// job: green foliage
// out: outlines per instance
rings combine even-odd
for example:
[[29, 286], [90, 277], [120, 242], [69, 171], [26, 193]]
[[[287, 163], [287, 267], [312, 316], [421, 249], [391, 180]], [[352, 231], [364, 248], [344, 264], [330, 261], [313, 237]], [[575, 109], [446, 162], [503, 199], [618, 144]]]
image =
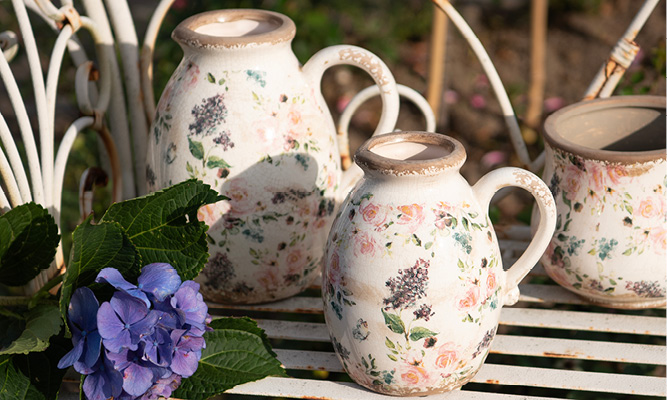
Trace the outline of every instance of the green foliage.
[[0, 282], [10, 286], [21, 286], [26, 284], [43, 270], [49, 267], [55, 255], [60, 238], [57, 226], [52, 216], [42, 207], [34, 203], [28, 203], [14, 208], [0, 217]]
[[197, 370], [194, 375], [183, 381], [180, 387], [174, 392], [173, 397], [194, 400], [202, 400], [223, 392], [237, 385], [261, 379], [267, 376], [286, 376], [285, 372], [269, 346], [264, 332], [248, 319], [223, 318], [212, 322], [215, 331], [205, 333], [206, 347], [202, 352], [202, 357]]
[[405, 333], [405, 325], [401, 319], [398, 315], [388, 313], [382, 310], [382, 314], [383, 314], [386, 326], [393, 332], [400, 334]]
[[190, 280], [197, 276], [204, 267], [208, 257], [206, 234], [208, 227], [197, 219], [197, 211], [201, 206], [225, 199], [209, 186], [193, 180], [189, 180], [144, 197], [113, 204], [101, 219], [101, 224], [108, 222], [116, 222], [120, 224], [141, 258], [142, 265], [158, 262], [170, 263], [178, 272], [182, 280]]
[[422, 327], [416, 327], [411, 329], [411, 331], [409, 336], [410, 340], [415, 341], [426, 338], [435, 336], [438, 334], [437, 333], [429, 330], [429, 329]]
[[38, 400], [45, 399], [44, 395], [39, 392], [30, 382], [30, 380], [17, 369], [9, 356], [0, 356], [0, 400]]
[[0, 348], [0, 355], [23, 353], [38, 352], [42, 351], [49, 347], [49, 338], [59, 333], [62, 325], [62, 321], [57, 307], [52, 305], [39, 305], [29, 311], [26, 320], [25, 328], [19, 337], [14, 340], [9, 346]]
[[93, 284], [98, 272], [107, 267], [113, 267], [119, 270], [121, 274], [138, 276], [138, 271], [131, 271], [135, 265], [141, 265], [140, 256], [128, 238], [122, 227], [117, 223], [104, 223], [97, 225], [92, 225], [92, 215], [74, 230], [73, 237], [72, 253], [70, 259], [70, 263], [64, 276], [60, 299], [60, 309], [63, 320], [66, 320], [66, 314], [72, 293], [79, 287]]

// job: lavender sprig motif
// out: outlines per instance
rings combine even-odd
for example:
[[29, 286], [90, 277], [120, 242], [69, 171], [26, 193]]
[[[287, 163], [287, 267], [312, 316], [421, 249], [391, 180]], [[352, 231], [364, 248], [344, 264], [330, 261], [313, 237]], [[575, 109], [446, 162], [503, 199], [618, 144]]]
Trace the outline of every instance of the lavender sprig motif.
[[194, 121], [187, 127], [193, 134], [206, 136], [213, 134], [216, 126], [224, 122], [228, 112], [223, 100], [225, 95], [221, 94], [216, 95], [202, 100], [202, 104], [195, 105], [191, 111]]
[[180, 384], [181, 379], [191, 376], [197, 369], [202, 350], [206, 345], [203, 335], [209, 329], [207, 325], [210, 320], [207, 307], [199, 290], [199, 285], [193, 281], [182, 282], [176, 271], [170, 264], [154, 263], [143, 267], [137, 286], [125, 280], [117, 269], [105, 268], [98, 275], [96, 281], [109, 284], [117, 289], [109, 301], [100, 305], [92, 291], [85, 287], [77, 289], [72, 296], [68, 311], [74, 349], [64, 356], [58, 364], [58, 368], [66, 368], [73, 365], [78, 372], [86, 376], [82, 389], [89, 400], [122, 399], [147, 399], [168, 398]]
[[390, 290], [391, 294], [390, 297], [383, 299], [385, 310], [393, 309], [400, 310], [407, 308], [415, 307], [417, 301], [420, 300], [426, 296], [425, 290], [428, 282], [428, 268], [431, 263], [420, 258], [413, 267], [405, 269], [399, 270], [399, 276], [393, 277], [386, 281], [386, 285]]

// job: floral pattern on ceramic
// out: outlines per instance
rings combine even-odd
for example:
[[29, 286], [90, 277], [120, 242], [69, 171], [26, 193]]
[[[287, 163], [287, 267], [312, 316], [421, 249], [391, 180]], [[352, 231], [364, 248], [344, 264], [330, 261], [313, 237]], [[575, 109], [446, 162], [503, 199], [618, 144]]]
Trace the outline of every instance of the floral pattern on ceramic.
[[[393, 79], [383, 63], [365, 50], [350, 46], [336, 46], [322, 50], [302, 68], [290, 48], [295, 31], [293, 22], [283, 15], [261, 10], [220, 10], [194, 16], [181, 23], [173, 35], [184, 50], [184, 58], [170, 79], [159, 101], [149, 143], [147, 174], [150, 191], [193, 177], [209, 184], [229, 199], [199, 209], [198, 218], [209, 225], [208, 237], [210, 257], [207, 266], [197, 278], [204, 296], [210, 300], [228, 303], [254, 303], [278, 300], [298, 293], [310, 284], [320, 266], [328, 230], [333, 220], [342, 178], [335, 128], [319, 90], [320, 76], [328, 66], [343, 63], [355, 64], [369, 71], [384, 90], [383, 101], [387, 102], [387, 113], [383, 114], [380, 129], [392, 130], [398, 109], [398, 97]], [[223, 20], [233, 24], [243, 20], [266, 25], [263, 33], [232, 36], [214, 36], [200, 33], [199, 28], [220, 25]]]
[[[546, 151], [546, 163], [543, 176], [556, 200], [558, 215], [555, 233], [542, 259], [546, 272], [560, 285], [598, 304], [620, 308], [639, 308], [664, 306], [667, 289], [665, 263], [667, 252], [667, 168], [664, 147], [664, 127], [647, 128], [665, 112], [665, 99], [648, 96], [624, 96], [571, 105], [547, 118], [545, 131]], [[625, 147], [611, 151], [598, 148], [606, 141], [623, 141]], [[589, 136], [580, 132], [587, 127], [593, 131]], [[637, 115], [638, 121], [629, 121]]]
[[[553, 160], [552, 166], [545, 174], [559, 211], [555, 234], [543, 258], [543, 263], [550, 276], [560, 284], [603, 304], [607, 298], [616, 302], [619, 298], [627, 301], [664, 299], [666, 295], [666, 283], [664, 277], [664, 259], [667, 248], [667, 203], [665, 199], [667, 176], [664, 161], [631, 165], [587, 159], [558, 149], [548, 149], [549, 155]], [[661, 275], [649, 269], [663, 268], [662, 279], [649, 278]], [[624, 267], [630, 264], [643, 266], [636, 272]], [[654, 182], [650, 185], [641, 185], [642, 180]]]
[[[491, 195], [501, 186], [517, 183], [536, 192], [522, 177], [526, 173], [517, 169], [502, 170], [471, 188], [458, 172], [465, 156], [461, 144], [443, 135], [409, 132], [378, 136], [367, 142], [357, 153], [356, 160], [365, 172], [364, 178], [348, 196], [337, 216], [328, 239], [322, 280], [324, 313], [335, 350], [345, 369], [356, 382], [377, 392], [395, 395], [422, 395], [452, 390], [468, 382], [481, 367], [495, 334], [501, 308], [512, 296], [508, 295], [533, 264], [524, 267], [520, 276], [510, 277], [503, 269], [496, 237], [485, 210]], [[377, 147], [402, 141], [436, 144], [447, 149], [441, 158], [422, 160], [423, 168], [400, 160], [381, 158], [388, 166], [365, 163], [363, 157]], [[552, 200], [545, 203], [545, 230], [536, 237], [541, 249], [529, 250], [534, 263], [547, 245], [555, 223], [555, 211]], [[538, 192], [550, 197], [548, 188], [542, 182]]]

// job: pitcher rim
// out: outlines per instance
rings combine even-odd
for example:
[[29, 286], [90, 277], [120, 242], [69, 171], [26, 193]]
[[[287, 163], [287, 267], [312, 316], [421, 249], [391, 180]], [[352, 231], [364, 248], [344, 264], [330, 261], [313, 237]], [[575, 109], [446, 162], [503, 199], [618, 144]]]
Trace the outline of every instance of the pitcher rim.
[[[295, 37], [296, 27], [293, 21], [285, 15], [273, 11], [253, 9], [225, 9], [204, 12], [191, 16], [179, 23], [172, 33], [172, 38], [179, 43], [185, 44], [191, 47], [207, 48], [233, 48], [244, 47], [248, 45], [273, 44], [290, 41]], [[197, 32], [196, 29], [205, 25], [218, 22], [230, 22], [243, 19], [258, 21], [272, 21], [278, 23], [277, 28], [267, 32], [245, 36], [233, 37], [209, 35]]]
[[[404, 176], [427, 176], [436, 175], [447, 170], [458, 170], [466, 160], [466, 152], [461, 142], [449, 136], [434, 132], [412, 131], [403, 131], [373, 136], [361, 145], [354, 155], [355, 162], [365, 171], [376, 171], [385, 175]], [[421, 160], [403, 160], [385, 157], [371, 150], [381, 145], [393, 144], [402, 142], [437, 145], [448, 149], [449, 153], [443, 156]]]
[[614, 96], [606, 98], [577, 102], [560, 109], [547, 117], [544, 124], [543, 136], [547, 144], [552, 147], [587, 159], [626, 164], [648, 162], [667, 159], [667, 153], [665, 148], [641, 151], [621, 151], [597, 149], [578, 144], [562, 136], [557, 126], [565, 117], [577, 115], [573, 113], [581, 109], [582, 112], [622, 106], [636, 108], [647, 108], [665, 111], [666, 101], [665, 97], [648, 95], [635, 95], [633, 96]]

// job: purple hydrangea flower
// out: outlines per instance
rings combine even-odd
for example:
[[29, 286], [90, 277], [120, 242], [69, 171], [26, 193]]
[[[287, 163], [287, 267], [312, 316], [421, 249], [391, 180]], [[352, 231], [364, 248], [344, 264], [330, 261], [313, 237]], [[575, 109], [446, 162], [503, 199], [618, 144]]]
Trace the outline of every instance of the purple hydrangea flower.
[[158, 317], [156, 313], [149, 310], [142, 301], [121, 291], [117, 291], [113, 296], [110, 302], [106, 302], [101, 305], [97, 314], [97, 323], [100, 334], [102, 336], [104, 347], [111, 352], [117, 353], [125, 349], [136, 350], [141, 337], [153, 334]]
[[175, 345], [173, 359], [171, 365], [172, 371], [186, 378], [192, 375], [196, 371], [201, 355], [201, 350], [206, 346], [203, 337], [190, 335], [187, 331], [181, 330], [174, 330], [171, 334], [172, 341]]
[[116, 288], [142, 300], [148, 307], [152, 306], [146, 294], [152, 295], [157, 301], [161, 302], [174, 293], [178, 289], [181, 284], [181, 280], [177, 272], [171, 265], [164, 263], [152, 263], [144, 267], [138, 279], [138, 286], [126, 281], [117, 269], [113, 268], [106, 268], [101, 271], [96, 278], [96, 282], [105, 282], [110, 284]]
[[166, 378], [162, 378], [157, 380], [153, 386], [141, 397], [141, 400], [157, 400], [161, 398], [169, 398], [174, 390], [175, 390], [180, 386], [181, 380], [181, 376], [175, 373], [173, 373]]
[[199, 293], [200, 285], [193, 281], [187, 281], [182, 283], [179, 288], [171, 299], [170, 304], [183, 318], [184, 324], [189, 325], [192, 334], [200, 336], [205, 332], [206, 326], [206, 322], [208, 315], [208, 309], [206, 304], [203, 299], [202, 295]]
[[153, 334], [142, 339], [145, 344], [144, 357], [147, 360], [160, 367], [167, 367], [171, 364], [174, 345], [171, 338], [170, 334], [167, 330], [160, 328], [156, 328]]
[[62, 357], [58, 364], [58, 368], [62, 369], [74, 365], [75, 370], [82, 374], [88, 374], [92, 373], [100, 355], [101, 341], [100, 333], [98, 332], [96, 316], [99, 308], [99, 303], [92, 291], [86, 287], [77, 289], [73, 294], [68, 309], [68, 317], [73, 336], [72, 338], [74, 346], [72, 350]]
[[111, 361], [105, 355], [104, 350], [94, 368], [94, 372], [87, 375], [83, 384], [83, 390], [88, 400], [106, 400], [110, 398], [118, 398], [122, 391], [122, 387], [123, 379], [121, 373], [115, 369]]
[[134, 350], [125, 349], [118, 353], [110, 352], [107, 355], [114, 365], [114, 368], [122, 373], [122, 389], [129, 394], [135, 396], [141, 396], [159, 379], [171, 374], [171, 371], [167, 368], [158, 367], [151, 362], [144, 359], [144, 342]]

